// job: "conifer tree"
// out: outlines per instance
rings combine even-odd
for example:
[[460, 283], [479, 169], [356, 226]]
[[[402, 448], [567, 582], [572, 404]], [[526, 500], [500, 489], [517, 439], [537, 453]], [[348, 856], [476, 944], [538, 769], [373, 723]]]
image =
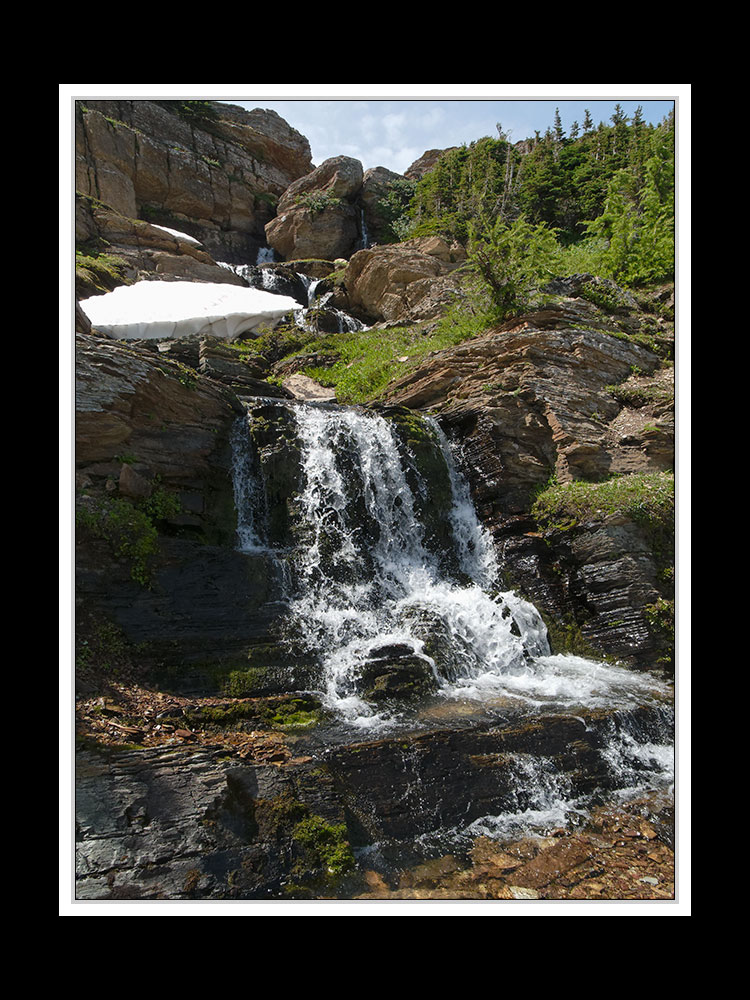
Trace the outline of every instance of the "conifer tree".
[[556, 143], [560, 143], [565, 139], [565, 135], [560, 114], [559, 108], [556, 107], [554, 119], [554, 135]]

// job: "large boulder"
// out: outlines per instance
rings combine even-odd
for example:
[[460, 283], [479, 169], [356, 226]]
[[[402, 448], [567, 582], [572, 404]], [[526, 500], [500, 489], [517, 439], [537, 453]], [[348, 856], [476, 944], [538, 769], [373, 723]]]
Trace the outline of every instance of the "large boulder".
[[458, 293], [459, 286], [454, 272], [465, 255], [461, 248], [450, 245], [438, 237], [428, 237], [395, 244], [364, 249], [353, 254], [344, 280], [349, 306], [354, 314], [372, 322], [428, 319], [438, 314], [451, 296]]
[[435, 167], [439, 159], [444, 153], [451, 151], [459, 147], [450, 147], [446, 149], [431, 149], [426, 151], [415, 161], [408, 167], [404, 174], [407, 179], [418, 181], [420, 180]]
[[286, 260], [311, 257], [331, 260], [350, 255], [361, 238], [359, 212], [354, 203], [362, 185], [363, 169], [360, 161], [344, 156], [328, 159], [312, 172], [291, 184], [278, 202], [276, 218], [266, 225], [265, 231], [267, 243]]

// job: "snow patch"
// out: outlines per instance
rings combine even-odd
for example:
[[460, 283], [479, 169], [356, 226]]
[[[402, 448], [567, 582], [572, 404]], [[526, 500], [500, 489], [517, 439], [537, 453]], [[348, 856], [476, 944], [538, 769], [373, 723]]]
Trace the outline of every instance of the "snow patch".
[[272, 325], [299, 306], [295, 299], [254, 288], [246, 288], [220, 283], [145, 281], [128, 286], [120, 286], [111, 292], [84, 300], [79, 304], [95, 329], [115, 339], [170, 339], [205, 335], [227, 340], [232, 340], [263, 325]]

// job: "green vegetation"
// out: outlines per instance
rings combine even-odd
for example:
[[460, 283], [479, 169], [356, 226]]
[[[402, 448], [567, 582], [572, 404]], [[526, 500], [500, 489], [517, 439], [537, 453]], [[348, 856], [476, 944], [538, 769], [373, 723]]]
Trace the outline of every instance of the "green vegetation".
[[313, 867], [320, 868], [330, 877], [339, 877], [351, 871], [354, 867], [354, 859], [348, 839], [346, 824], [329, 824], [322, 817], [312, 814], [304, 818], [294, 827], [293, 838], [305, 851], [307, 863]]
[[666, 642], [666, 649], [665, 654], [659, 661], [663, 666], [672, 667], [674, 658], [675, 628], [675, 601], [664, 598], [659, 598], [656, 603], [645, 607], [644, 612], [652, 630], [661, 634]]
[[657, 384], [647, 384], [642, 386], [615, 385], [607, 386], [607, 390], [620, 403], [634, 408], [638, 408], [653, 404], [665, 404], [674, 403], [674, 387]]
[[[556, 242], [555, 274], [561, 275], [589, 272], [633, 287], [674, 278], [674, 119], [670, 116], [658, 126], [646, 125], [640, 107], [629, 121], [618, 104], [609, 124], [595, 126], [588, 111], [582, 126], [575, 123], [566, 137], [557, 115], [554, 128], [513, 146], [498, 124], [498, 138], [486, 137], [442, 154], [435, 167], [418, 184], [408, 207], [394, 224], [401, 238], [437, 234], [463, 243], [474, 257], [475, 271], [490, 248], [496, 264], [500, 262], [498, 238], [512, 245], [513, 224], [522, 219], [539, 244], [531, 256], [538, 260], [542, 246], [545, 258]], [[489, 268], [490, 288], [496, 291], [494, 281], [497, 267]]]
[[157, 486], [149, 498], [139, 501], [131, 501], [124, 497], [107, 497], [96, 500], [90, 500], [88, 504], [79, 506], [76, 512], [76, 527], [89, 529], [94, 535], [107, 541], [113, 554], [129, 562], [131, 578], [144, 587], [151, 587], [151, 563], [158, 550], [158, 523], [179, 513], [181, 506], [177, 497]]
[[532, 513], [540, 524], [550, 529], [567, 530], [586, 520], [599, 520], [614, 514], [622, 514], [652, 529], [673, 531], [675, 511], [674, 477], [671, 472], [633, 474], [614, 478], [598, 483], [580, 481], [551, 485], [538, 495], [532, 507]]
[[469, 307], [454, 307], [436, 324], [427, 329], [419, 324], [389, 329], [385, 335], [382, 330], [374, 329], [351, 332], [317, 334], [303, 331], [300, 327], [277, 328], [237, 347], [245, 352], [256, 354], [271, 363], [303, 353], [334, 355], [337, 359], [332, 366], [307, 366], [302, 372], [326, 387], [335, 387], [338, 401], [346, 403], [364, 403], [378, 398], [389, 383], [414, 368], [429, 353], [453, 346], [479, 334], [493, 322], [493, 316], [480, 308]]
[[470, 277], [467, 285], [478, 295], [485, 295], [488, 301], [487, 305], [498, 321], [520, 313], [528, 306], [534, 293], [544, 280], [550, 280], [557, 272], [553, 268], [560, 253], [554, 232], [544, 225], [530, 223], [522, 217], [510, 223], [498, 216], [493, 223], [482, 222], [471, 227], [467, 267]]
[[341, 204], [341, 199], [323, 192], [311, 192], [299, 196], [296, 203], [306, 208], [314, 215]]
[[211, 101], [203, 100], [186, 100], [182, 101], [160, 101], [154, 102], [159, 104], [167, 110], [191, 123], [202, 125], [216, 121], [219, 117], [217, 109]]
[[91, 244], [87, 244], [76, 247], [75, 258], [75, 271], [77, 284], [85, 288], [88, 294], [93, 294], [107, 292], [122, 284], [128, 284], [130, 280], [126, 276], [127, 262], [121, 257], [110, 253]]

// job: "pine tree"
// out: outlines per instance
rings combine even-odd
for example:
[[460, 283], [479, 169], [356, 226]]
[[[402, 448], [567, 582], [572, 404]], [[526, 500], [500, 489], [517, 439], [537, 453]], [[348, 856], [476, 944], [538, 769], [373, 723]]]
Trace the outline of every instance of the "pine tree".
[[556, 107], [554, 119], [554, 135], [556, 143], [562, 143], [565, 137], [565, 135], [559, 110], [560, 109]]

